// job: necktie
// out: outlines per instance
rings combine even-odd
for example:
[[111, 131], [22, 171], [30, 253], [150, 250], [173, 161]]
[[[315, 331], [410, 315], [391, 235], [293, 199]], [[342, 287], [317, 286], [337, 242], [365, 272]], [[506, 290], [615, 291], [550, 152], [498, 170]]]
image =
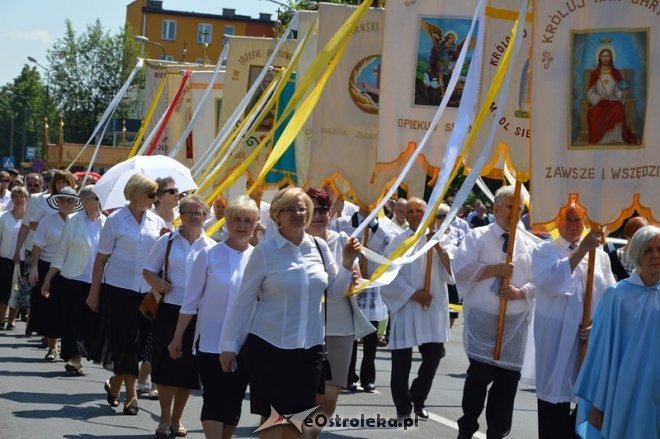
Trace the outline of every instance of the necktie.
[[573, 249], [577, 248], [577, 244], [575, 243], [571, 243], [568, 247], [569, 250], [575, 250]]
[[501, 236], [503, 239], [502, 253], [507, 253], [508, 250], [509, 234], [508, 232], [503, 232]]

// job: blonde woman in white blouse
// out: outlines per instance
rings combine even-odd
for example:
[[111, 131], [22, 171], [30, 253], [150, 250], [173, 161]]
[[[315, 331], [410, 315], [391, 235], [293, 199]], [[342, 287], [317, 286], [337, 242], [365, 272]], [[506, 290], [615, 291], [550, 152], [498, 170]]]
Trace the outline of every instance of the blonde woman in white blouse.
[[128, 415], [137, 415], [139, 410], [137, 401], [136, 386], [140, 348], [144, 342], [150, 323], [139, 312], [139, 305], [150, 287], [143, 277], [142, 266], [165, 224], [161, 218], [149, 210], [156, 196], [157, 183], [138, 173], [129, 178], [124, 189], [124, 196], [129, 201], [128, 205], [112, 213], [108, 218], [101, 232], [92, 274], [92, 282], [87, 300], [88, 306], [94, 311], [99, 311], [102, 290], [105, 298], [105, 342], [100, 351], [93, 354], [93, 360], [100, 362], [115, 374], [105, 384], [106, 399], [111, 408], [119, 405], [118, 398], [122, 383], [125, 384], [126, 394], [123, 414]]
[[[169, 347], [170, 356], [177, 359], [190, 354], [190, 346], [186, 346], [184, 339], [193, 327], [195, 355], [203, 389], [203, 403], [201, 413], [201, 420], [206, 438], [230, 438], [240, 418], [242, 402], [248, 382], [248, 374], [241, 354], [237, 358], [237, 369], [232, 373], [223, 373], [219, 360], [223, 329], [227, 320], [227, 312], [236, 297], [248, 260], [254, 248], [249, 244], [259, 219], [259, 210], [255, 202], [246, 196], [240, 196], [227, 205], [224, 212], [226, 221], [227, 239], [211, 247], [207, 247], [199, 252], [192, 265], [182, 307], [179, 314], [177, 327]], [[190, 324], [196, 314], [197, 318], [196, 324]]]
[[[342, 263], [338, 267], [326, 243], [305, 233], [305, 229], [310, 223], [314, 207], [312, 201], [301, 188], [288, 188], [277, 192], [270, 207], [270, 217], [279, 229], [274, 238], [260, 243], [254, 250], [248, 262], [238, 295], [230, 309], [223, 336], [221, 361], [224, 372], [234, 371], [237, 365], [236, 356], [245, 340], [250, 380], [250, 395], [251, 411], [262, 416], [264, 422], [271, 414], [271, 406], [279, 413], [295, 413], [313, 408], [321, 377], [324, 331], [323, 296], [326, 289], [329, 297], [337, 298], [343, 295], [351, 284], [353, 263], [360, 249], [359, 241], [351, 238], [343, 248]], [[297, 437], [297, 432], [292, 429], [277, 427], [260, 432], [263, 437], [281, 434], [281, 437]]]

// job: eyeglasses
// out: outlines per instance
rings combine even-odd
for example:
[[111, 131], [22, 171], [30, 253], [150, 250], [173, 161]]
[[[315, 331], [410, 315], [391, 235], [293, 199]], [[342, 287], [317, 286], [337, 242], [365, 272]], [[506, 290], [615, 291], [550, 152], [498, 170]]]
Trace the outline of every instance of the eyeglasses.
[[155, 192], [153, 192], [146, 195], [146, 196], [151, 199], [155, 199], [157, 195], [157, 193]]
[[326, 207], [315, 207], [313, 211], [314, 214], [324, 215], [328, 213], [330, 210], [330, 208]]
[[281, 209], [280, 212], [286, 212], [284, 213], [295, 214], [304, 215], [308, 212], [306, 207], [300, 207], [298, 208], [289, 208]]
[[178, 188], [169, 188], [171, 189], [166, 189], [162, 191], [164, 193], [168, 193], [172, 195], [178, 194], [179, 192]]
[[204, 217], [204, 212], [200, 211], [187, 211], [183, 212], [180, 212], [181, 215], [185, 215], [184, 214], [194, 218], [195, 217], [200, 217], [198, 218]]
[[76, 202], [77, 201], [73, 198], [69, 198], [61, 197], [59, 201], [58, 200], [58, 204], [72, 204]]

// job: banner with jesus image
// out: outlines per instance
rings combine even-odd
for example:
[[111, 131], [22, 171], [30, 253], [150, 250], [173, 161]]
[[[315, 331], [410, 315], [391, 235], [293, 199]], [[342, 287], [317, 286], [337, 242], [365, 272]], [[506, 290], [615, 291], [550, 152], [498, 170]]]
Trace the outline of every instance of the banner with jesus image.
[[532, 218], [533, 223], [548, 224], [553, 222], [560, 206], [565, 204], [569, 194], [577, 194], [590, 219], [602, 225], [618, 225], [625, 216], [622, 212], [632, 213], [634, 209], [646, 216], [656, 215], [660, 200], [660, 124], [656, 121], [660, 110], [660, 49], [657, 43], [659, 35], [660, 5], [656, 2], [633, 0], [613, 2], [577, 0], [566, 2], [542, 0], [535, 2], [534, 21], [532, 138], [532, 199], [538, 201], [533, 205]]

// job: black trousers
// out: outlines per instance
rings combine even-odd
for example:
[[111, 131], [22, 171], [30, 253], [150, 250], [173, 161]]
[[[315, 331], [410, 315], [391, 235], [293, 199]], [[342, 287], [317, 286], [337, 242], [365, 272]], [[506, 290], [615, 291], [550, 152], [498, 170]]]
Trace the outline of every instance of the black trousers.
[[[517, 387], [520, 377], [520, 372], [506, 369], [481, 362], [473, 359], [469, 359], [469, 366], [464, 386], [462, 402], [463, 416], [458, 420], [459, 430], [459, 436], [471, 437], [479, 429], [478, 418], [483, 410], [487, 395], [488, 399], [486, 406], [487, 438], [503, 438], [509, 434], [512, 422], [512, 415]], [[487, 387], [492, 383], [489, 391]]]
[[[375, 360], [378, 341], [377, 331], [375, 331], [362, 338], [363, 356], [360, 368], [360, 373], [359, 378], [355, 371], [356, 367], [357, 347], [358, 345], [356, 340], [353, 344], [352, 356], [349, 366], [347, 380], [347, 386], [358, 381], [358, 379], [363, 387], [369, 384], [375, 384], [376, 371], [375, 368]], [[379, 321], [371, 321], [371, 324], [376, 328], [378, 328]]]
[[426, 343], [417, 347], [423, 358], [417, 373], [417, 377], [413, 380], [412, 385], [408, 387], [410, 371], [412, 364], [412, 348], [391, 350], [392, 366], [390, 384], [392, 396], [398, 415], [410, 414], [413, 408], [423, 408], [429, 393], [438, 367], [441, 359], [445, 354], [444, 343]]
[[575, 427], [576, 423], [575, 416], [575, 412], [571, 413], [570, 402], [556, 403], [551, 403], [543, 400], [537, 399], [538, 415], [538, 427], [539, 439], [571, 439], [577, 437], [575, 433]]

